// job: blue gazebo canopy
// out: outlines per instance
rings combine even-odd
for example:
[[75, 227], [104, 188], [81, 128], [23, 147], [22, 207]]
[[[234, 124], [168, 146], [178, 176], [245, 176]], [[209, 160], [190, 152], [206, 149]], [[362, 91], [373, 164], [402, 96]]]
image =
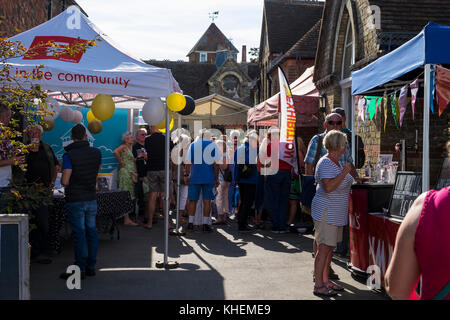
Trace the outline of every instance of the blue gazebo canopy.
[[426, 64], [450, 64], [450, 26], [436, 24], [430, 21], [419, 34], [395, 50], [379, 58], [362, 69], [352, 72], [352, 95], [361, 94], [369, 90], [389, 82], [409, 72]]

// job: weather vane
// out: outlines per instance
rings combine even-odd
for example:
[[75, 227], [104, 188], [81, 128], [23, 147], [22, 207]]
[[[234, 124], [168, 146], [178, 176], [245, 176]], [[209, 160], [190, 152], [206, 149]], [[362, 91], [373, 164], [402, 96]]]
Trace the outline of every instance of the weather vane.
[[219, 11], [213, 11], [215, 12], [211, 12], [210, 11], [209, 16], [212, 21], [213, 24], [214, 22], [214, 20], [217, 19], [218, 14], [219, 16]]

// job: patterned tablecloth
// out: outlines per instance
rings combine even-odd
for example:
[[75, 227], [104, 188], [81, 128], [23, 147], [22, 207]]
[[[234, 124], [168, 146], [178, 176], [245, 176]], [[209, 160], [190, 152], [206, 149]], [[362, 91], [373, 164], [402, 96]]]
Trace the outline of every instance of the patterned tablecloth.
[[[133, 211], [134, 207], [129, 191], [105, 191], [97, 192], [97, 198], [98, 208], [96, 221], [98, 230], [101, 233], [109, 233], [112, 239], [116, 230], [118, 239], [120, 238], [119, 230], [116, 221], [125, 215], [130, 213]], [[59, 252], [62, 250], [61, 235], [62, 230], [65, 225], [66, 219], [65, 200], [64, 196], [54, 195], [54, 210], [51, 210], [49, 221], [50, 244], [51, 248]]]

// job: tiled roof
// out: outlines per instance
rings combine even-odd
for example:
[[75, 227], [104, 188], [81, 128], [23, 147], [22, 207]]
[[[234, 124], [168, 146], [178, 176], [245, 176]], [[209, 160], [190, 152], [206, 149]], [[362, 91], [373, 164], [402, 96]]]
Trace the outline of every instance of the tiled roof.
[[239, 52], [214, 23], [212, 23], [209, 27], [187, 55], [188, 57], [192, 52], [199, 51], [208, 51], [215, 52], [221, 50], [230, 50], [234, 52]]
[[381, 32], [412, 32], [419, 33], [428, 22], [431, 21], [440, 24], [450, 25], [450, 1], [444, 0], [429, 0], [425, 1], [421, 0], [371, 0], [369, 5], [376, 5], [380, 7], [381, 15]]
[[215, 64], [203, 63], [192, 63], [180, 61], [164, 61], [150, 60], [145, 62], [151, 65], [158, 67], [166, 68], [171, 70], [174, 77], [179, 84], [184, 94], [196, 99], [209, 95], [208, 79], [215, 73], [217, 69]]
[[309, 31], [288, 50], [284, 55], [283, 59], [296, 58], [308, 59], [309, 58], [314, 59], [316, 54], [317, 46], [319, 37], [321, 20], [319, 20]]
[[298, 39], [304, 35], [321, 19], [323, 8], [323, 2], [304, 2], [300, 1], [287, 4], [287, 3], [272, 2], [266, 0], [264, 5], [265, 7], [265, 20], [267, 24], [267, 29], [270, 53], [276, 53], [287, 52], [295, 43]]
[[[200, 63], [193, 63], [181, 61], [172, 61], [166, 60], [162, 61], [154, 60], [149, 60], [145, 63], [158, 67], [170, 69], [174, 77], [179, 84], [184, 94], [188, 95], [195, 99], [198, 99], [210, 95], [208, 81], [217, 70], [216, 64]], [[257, 63], [246, 63], [244, 64], [238, 64], [241, 68], [252, 80], [258, 77], [259, 73], [259, 68]]]

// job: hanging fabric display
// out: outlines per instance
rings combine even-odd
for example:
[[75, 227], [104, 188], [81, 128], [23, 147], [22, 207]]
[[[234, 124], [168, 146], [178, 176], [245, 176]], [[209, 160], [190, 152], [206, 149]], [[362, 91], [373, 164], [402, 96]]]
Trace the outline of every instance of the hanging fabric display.
[[446, 108], [450, 102], [450, 70], [439, 66], [436, 66], [436, 84], [437, 100], [439, 108], [439, 117]]
[[419, 88], [419, 80], [417, 77], [417, 79], [413, 81], [410, 85], [411, 93], [411, 100], [412, 114], [412, 118], [414, 121], [415, 106], [417, 95]]
[[397, 111], [398, 109], [398, 104], [396, 94], [396, 92], [395, 92], [390, 95], [390, 99], [391, 109], [393, 116], [395, 124], [398, 130], [400, 129], [398, 125], [398, 120], [399, 112]]
[[399, 110], [399, 118], [400, 128], [402, 125], [403, 121], [406, 110], [407, 105], [407, 101], [408, 85], [406, 85], [401, 88], [400, 93], [398, 100]]
[[377, 97], [376, 100], [375, 112], [374, 119], [376, 120], [378, 112], [381, 112], [381, 107], [382, 97]]

